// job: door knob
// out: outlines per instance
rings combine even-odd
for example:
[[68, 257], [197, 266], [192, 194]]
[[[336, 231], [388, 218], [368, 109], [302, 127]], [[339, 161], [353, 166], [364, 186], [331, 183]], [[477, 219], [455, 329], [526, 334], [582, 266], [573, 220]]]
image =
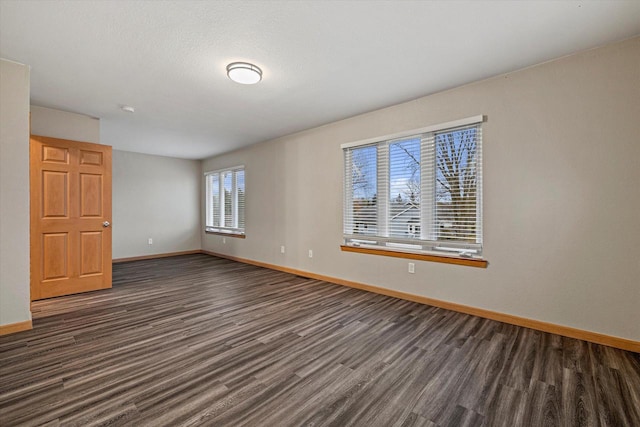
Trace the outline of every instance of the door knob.
[[104, 223], [102, 224], [104, 228], [108, 228], [111, 225], [109, 221], [104, 221], [106, 222], [102, 222]]

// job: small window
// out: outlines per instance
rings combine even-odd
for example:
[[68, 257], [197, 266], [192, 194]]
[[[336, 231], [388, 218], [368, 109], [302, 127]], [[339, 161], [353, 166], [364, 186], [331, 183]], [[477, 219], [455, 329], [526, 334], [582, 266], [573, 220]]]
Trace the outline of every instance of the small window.
[[219, 171], [209, 172], [205, 173], [206, 189], [206, 231], [230, 234], [241, 235], [245, 235], [245, 174], [243, 166], [241, 166]]
[[481, 157], [482, 134], [481, 129], [482, 115], [472, 118], [408, 132], [376, 140], [343, 145], [345, 166], [344, 203], [344, 239], [346, 245], [389, 250], [404, 250], [412, 252], [434, 252], [453, 256], [480, 257], [482, 250], [482, 176]]

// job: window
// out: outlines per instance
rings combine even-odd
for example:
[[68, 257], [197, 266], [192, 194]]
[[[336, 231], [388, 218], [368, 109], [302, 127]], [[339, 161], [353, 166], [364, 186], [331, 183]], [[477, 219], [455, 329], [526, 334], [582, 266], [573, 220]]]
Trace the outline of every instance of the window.
[[471, 118], [379, 139], [343, 145], [345, 167], [344, 234], [345, 245], [408, 252], [422, 252], [465, 257], [480, 257], [482, 250], [482, 167], [481, 156], [482, 134], [481, 129], [482, 115]]
[[243, 166], [241, 166], [219, 171], [209, 172], [205, 174], [206, 187], [206, 231], [240, 235], [244, 235], [245, 231], [245, 175]]

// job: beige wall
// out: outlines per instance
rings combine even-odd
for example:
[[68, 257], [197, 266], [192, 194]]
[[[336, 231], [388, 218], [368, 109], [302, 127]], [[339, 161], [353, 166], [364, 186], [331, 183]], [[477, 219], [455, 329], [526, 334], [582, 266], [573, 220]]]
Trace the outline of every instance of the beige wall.
[[[640, 340], [640, 262], [638, 246], [640, 239], [640, 139], [640, 37], [355, 117], [203, 161], [204, 172], [238, 164], [246, 164], [246, 239], [233, 239], [203, 234], [203, 249], [218, 252], [548, 322], [630, 339]], [[487, 270], [428, 262], [416, 262], [416, 274], [407, 273], [407, 260], [341, 252], [342, 216], [342, 143], [350, 142], [480, 114], [488, 116], [483, 128], [484, 148], [484, 254], [490, 263]], [[307, 258], [308, 249], [314, 249], [314, 258]], [[286, 254], [280, 254], [280, 245], [286, 245]]]
[[48, 108], [31, 105], [31, 134], [85, 142], [100, 143], [100, 124], [98, 119], [84, 115]]
[[[199, 161], [179, 159], [114, 150], [113, 155], [113, 259], [201, 249], [199, 208], [201, 172]], [[148, 238], [153, 238], [153, 244], [148, 246]]]
[[30, 71], [28, 66], [0, 59], [0, 326], [31, 320], [30, 306], [29, 259], [29, 123]]

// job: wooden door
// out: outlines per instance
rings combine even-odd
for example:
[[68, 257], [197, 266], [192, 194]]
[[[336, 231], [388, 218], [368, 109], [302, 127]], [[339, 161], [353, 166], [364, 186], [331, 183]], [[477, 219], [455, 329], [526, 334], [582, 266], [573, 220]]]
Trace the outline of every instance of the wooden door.
[[31, 240], [31, 299], [34, 300], [107, 288], [111, 287], [112, 278], [111, 188], [111, 147], [102, 145], [32, 135], [30, 144]]

